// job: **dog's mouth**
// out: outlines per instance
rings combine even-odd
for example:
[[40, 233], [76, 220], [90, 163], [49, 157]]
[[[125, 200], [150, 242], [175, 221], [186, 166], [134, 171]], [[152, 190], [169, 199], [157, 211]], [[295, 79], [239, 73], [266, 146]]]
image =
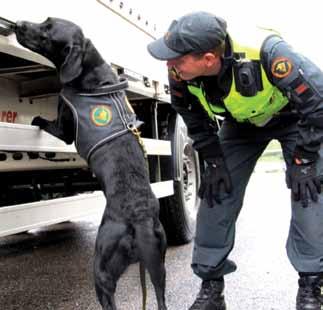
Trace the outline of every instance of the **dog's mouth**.
[[29, 49], [35, 51], [37, 51], [38, 45], [31, 38], [31, 29], [33, 29], [29, 26], [28, 22], [21, 21], [17, 21], [15, 29], [15, 32], [17, 40], [20, 44]]
[[26, 37], [28, 35], [26, 34], [30, 32], [31, 27], [29, 23], [24, 21], [17, 21], [15, 29], [15, 34], [16, 32], [17, 37], [22, 38], [22, 37]]
[[27, 28], [25, 22], [19, 21], [16, 24], [16, 26], [15, 31], [18, 42], [22, 44], [26, 36]]

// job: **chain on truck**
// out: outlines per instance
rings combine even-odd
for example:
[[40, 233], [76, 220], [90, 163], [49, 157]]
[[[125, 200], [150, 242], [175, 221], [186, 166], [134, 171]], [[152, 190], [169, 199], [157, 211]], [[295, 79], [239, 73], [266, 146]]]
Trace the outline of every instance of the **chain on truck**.
[[[60, 87], [54, 66], [46, 58], [25, 49], [18, 44], [14, 34], [9, 33], [5, 20], [0, 25], [0, 186], [0, 237], [70, 220], [98, 212], [102, 212], [104, 207], [104, 199], [97, 182], [85, 163], [77, 154], [74, 146], [70, 146], [30, 124], [34, 116], [40, 115], [48, 119], [56, 119], [57, 97]], [[81, 26], [86, 37], [90, 38], [102, 55], [120, 77], [125, 77], [129, 80], [128, 98], [139, 118], [145, 123], [142, 129], [142, 135], [148, 155], [151, 185], [161, 204], [161, 219], [164, 225], [169, 242], [177, 244], [188, 242], [194, 235], [194, 222], [198, 203], [197, 192], [200, 175], [198, 155], [193, 150], [183, 121], [171, 109], [165, 64], [153, 60], [146, 51], [146, 45], [158, 35], [156, 27], [150, 20], [124, 1], [110, 0], [64, 0], [50, 1], [32, 0], [26, 1], [12, 0], [2, 7], [1, 14], [4, 18], [12, 21], [23, 20], [42, 22], [49, 16], [58, 17], [70, 20]]]

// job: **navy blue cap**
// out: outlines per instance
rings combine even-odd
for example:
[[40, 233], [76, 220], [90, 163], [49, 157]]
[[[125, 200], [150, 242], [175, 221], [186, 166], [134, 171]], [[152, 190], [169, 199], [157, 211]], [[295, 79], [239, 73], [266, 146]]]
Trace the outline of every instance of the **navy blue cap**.
[[150, 54], [155, 58], [161, 60], [167, 60], [176, 58], [192, 52], [196, 53], [208, 51], [220, 45], [225, 39], [227, 26], [225, 20], [212, 14], [205, 12], [195, 12], [183, 16], [179, 19], [172, 22], [167, 32], [163, 37], [152, 42], [147, 47]]

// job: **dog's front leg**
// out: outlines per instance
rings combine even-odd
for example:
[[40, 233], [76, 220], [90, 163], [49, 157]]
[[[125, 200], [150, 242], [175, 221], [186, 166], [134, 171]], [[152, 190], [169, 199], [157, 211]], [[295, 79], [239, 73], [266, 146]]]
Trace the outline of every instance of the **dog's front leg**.
[[49, 121], [39, 116], [35, 116], [37, 117], [34, 117], [31, 123], [31, 125], [36, 126], [37, 126], [41, 129], [45, 129], [48, 125]]
[[58, 107], [57, 120], [49, 121], [37, 115], [32, 121], [31, 125], [37, 126], [41, 129], [62, 140], [66, 143], [69, 144], [73, 143], [74, 139], [74, 124], [73, 115], [69, 108], [59, 99]]

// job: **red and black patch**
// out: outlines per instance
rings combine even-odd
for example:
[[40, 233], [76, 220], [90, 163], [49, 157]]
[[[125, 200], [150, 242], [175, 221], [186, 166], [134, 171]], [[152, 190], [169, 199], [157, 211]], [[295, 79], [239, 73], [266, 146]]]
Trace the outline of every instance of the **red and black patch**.
[[304, 83], [300, 84], [297, 88], [296, 86], [295, 91], [297, 94], [297, 95], [301, 95], [302, 94], [307, 90], [308, 90], [309, 86]]
[[291, 72], [293, 67], [292, 63], [288, 58], [284, 57], [278, 57], [280, 58], [276, 58], [273, 63], [271, 69], [273, 76], [279, 78], [284, 78], [290, 75]]
[[300, 76], [297, 77], [297, 78], [290, 83], [290, 87], [294, 94], [303, 101], [305, 102], [311, 98], [314, 94], [314, 93], [309, 85], [305, 80], [305, 79]]

